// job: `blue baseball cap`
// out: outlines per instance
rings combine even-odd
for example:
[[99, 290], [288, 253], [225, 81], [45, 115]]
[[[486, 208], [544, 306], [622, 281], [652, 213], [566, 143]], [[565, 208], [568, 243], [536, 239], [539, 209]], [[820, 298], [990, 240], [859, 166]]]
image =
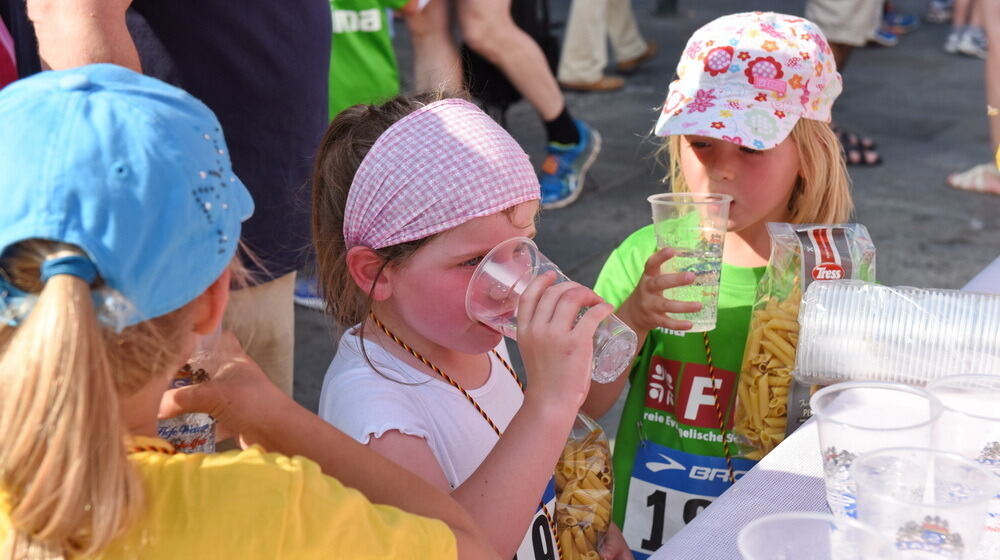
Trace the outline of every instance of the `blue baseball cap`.
[[0, 254], [22, 240], [37, 238], [75, 244], [85, 252], [108, 287], [121, 295], [132, 311], [118, 326], [127, 326], [174, 311], [201, 295], [224, 271], [236, 253], [242, 224], [253, 213], [253, 201], [244, 184], [234, 174], [219, 121], [207, 106], [181, 89], [115, 65], [97, 64], [68, 70], [44, 72], [13, 83], [0, 91], [0, 218]]

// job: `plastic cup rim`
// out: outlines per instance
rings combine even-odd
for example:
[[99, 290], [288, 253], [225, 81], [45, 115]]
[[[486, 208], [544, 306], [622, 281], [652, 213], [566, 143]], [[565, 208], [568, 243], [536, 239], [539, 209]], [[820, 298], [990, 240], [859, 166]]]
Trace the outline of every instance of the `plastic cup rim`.
[[659, 203], [670, 204], [675, 203], [674, 201], [687, 197], [691, 199], [683, 202], [684, 205], [713, 205], [721, 203], [729, 203], [733, 201], [733, 197], [727, 194], [717, 193], [674, 192], [660, 193], [648, 196], [647, 201], [651, 204], [655, 204]]
[[[985, 473], [987, 481], [993, 481], [997, 478], [985, 466], [956, 453], [939, 449], [920, 447], [904, 446], [906, 447], [895, 447], [881, 448], [862, 453], [852, 461], [849, 471], [852, 478], [858, 486], [859, 492], [862, 485], [868, 486], [868, 481], [862, 482], [864, 477], [858, 477], [858, 465], [872, 457], [894, 453], [914, 452], [948, 458], [968, 467], [972, 467]], [[960, 509], [971, 505], [991, 501], [997, 493], [997, 483], [992, 483], [993, 488], [982, 492], [981, 496], [963, 503], [951, 504], [930, 504], [901, 499], [879, 492], [880, 498], [896, 505], [916, 507], [932, 507], [936, 509]]]
[[768, 523], [777, 521], [782, 522], [794, 520], [825, 521], [833, 525], [849, 527], [853, 530], [859, 530], [870, 538], [874, 537], [876, 541], [881, 542], [884, 546], [891, 547], [893, 542], [872, 526], [856, 519], [838, 516], [831, 513], [808, 511], [787, 511], [767, 514], [754, 519], [741, 528], [737, 537], [737, 545], [742, 555], [748, 547], [745, 541], [754, 530]]
[[482, 260], [477, 266], [470, 277], [470, 280], [466, 288], [465, 299], [465, 308], [468, 318], [473, 321], [479, 323], [483, 322], [475, 318], [472, 312], [472, 294], [471, 287], [475, 279], [483, 274], [483, 268], [493, 255], [502, 247], [510, 243], [515, 242], [527, 244], [533, 247], [536, 252], [540, 251], [532, 239], [523, 236], [519, 236], [503, 240], [486, 253]]
[[[959, 378], [976, 379], [989, 379], [995, 381], [999, 393], [1000, 391], [1000, 376], [992, 374], [958, 374], [947, 376], [936, 379], [928, 383], [927, 392], [933, 395], [931, 386], [940, 382], [943, 387], [945, 381]], [[955, 408], [945, 403], [943, 400], [939, 399], [942, 407], [952, 413], [958, 414], [976, 419], [994, 422], [1000, 422], [1000, 414], [995, 416], [991, 416], [973, 413]]]
[[[839, 382], [821, 389], [810, 397], [810, 409], [813, 415], [817, 417], [819, 421], [827, 422], [857, 429], [873, 431], [890, 432], [915, 429], [929, 425], [936, 421], [942, 413], [943, 406], [939, 399], [928, 391], [918, 388], [896, 383], [871, 381], [851, 381], [847, 382]], [[892, 390], [906, 392], [926, 398], [931, 402], [931, 414], [927, 420], [903, 426], [882, 428], [872, 428], [855, 423], [832, 419], [817, 409], [816, 404], [822, 396], [852, 388], [871, 388]]]

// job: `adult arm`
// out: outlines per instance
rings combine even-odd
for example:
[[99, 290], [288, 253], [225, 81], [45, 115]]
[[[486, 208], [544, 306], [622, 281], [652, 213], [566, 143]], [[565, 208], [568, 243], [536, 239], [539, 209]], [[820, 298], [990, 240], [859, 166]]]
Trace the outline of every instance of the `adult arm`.
[[49, 69], [65, 69], [93, 63], [113, 63], [141, 72], [141, 65], [135, 45], [127, 28], [125, 14], [132, 0], [27, 0], [28, 17], [33, 22], [38, 43], [39, 54], [43, 67]]

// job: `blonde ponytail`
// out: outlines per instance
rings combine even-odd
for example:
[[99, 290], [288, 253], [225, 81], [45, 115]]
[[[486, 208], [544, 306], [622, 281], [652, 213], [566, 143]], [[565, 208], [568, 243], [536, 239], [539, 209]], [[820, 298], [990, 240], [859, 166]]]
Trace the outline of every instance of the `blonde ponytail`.
[[181, 309], [158, 319], [141, 323], [117, 334], [99, 324], [92, 302], [91, 289], [83, 279], [67, 275], [55, 275], [42, 286], [38, 273], [42, 261], [80, 251], [68, 245], [34, 240], [19, 244], [7, 252], [0, 264], [11, 282], [26, 292], [38, 294], [33, 309], [18, 327], [0, 325], [0, 489], [8, 497], [11, 532], [3, 549], [3, 558], [67, 557], [97, 554], [134, 521], [142, 509], [143, 495], [140, 478], [129, 462], [123, 440], [126, 434], [121, 415], [119, 394], [127, 395], [143, 386], [156, 374], [162, 374], [181, 348], [178, 335], [172, 341], [158, 334], [177, 328], [185, 316]]
[[44, 550], [50, 555], [92, 554], [106, 546], [129, 523], [139, 509], [142, 497], [140, 481], [128, 462], [123, 443], [123, 433], [118, 399], [105, 345], [92, 303], [90, 287], [82, 279], [60, 274], [50, 279], [42, 288], [30, 314], [5, 345], [0, 364], [0, 479], [11, 503], [10, 520], [13, 531], [6, 552], [11, 557], [33, 557]]

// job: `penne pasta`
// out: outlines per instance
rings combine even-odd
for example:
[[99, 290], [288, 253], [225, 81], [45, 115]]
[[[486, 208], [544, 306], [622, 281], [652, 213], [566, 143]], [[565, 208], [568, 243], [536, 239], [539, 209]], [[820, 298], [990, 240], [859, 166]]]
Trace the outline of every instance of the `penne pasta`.
[[583, 437], [569, 442], [560, 457], [556, 467], [556, 516], [558, 541], [562, 552], [562, 557], [567, 559], [600, 558], [596, 545], [610, 524], [612, 479], [610, 450], [601, 430], [597, 428], [591, 430]]

